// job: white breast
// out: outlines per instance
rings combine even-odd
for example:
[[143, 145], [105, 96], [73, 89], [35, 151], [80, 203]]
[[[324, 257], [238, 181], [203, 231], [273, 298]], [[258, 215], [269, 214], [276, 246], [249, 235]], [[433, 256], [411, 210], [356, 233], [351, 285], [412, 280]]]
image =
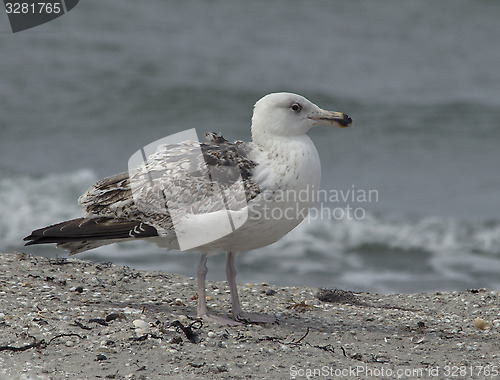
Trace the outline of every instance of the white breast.
[[214, 242], [201, 247], [201, 251], [214, 252], [222, 250], [229, 251], [247, 251], [262, 247], [276, 242], [300, 223], [304, 219], [313, 203], [313, 192], [318, 190], [320, 184], [321, 172], [319, 157], [316, 149], [310, 138], [304, 135], [291, 138], [276, 139], [266, 148], [255, 146], [250, 157], [254, 161], [259, 163], [253, 174], [253, 179], [258, 182], [263, 190], [260, 196], [248, 202], [248, 217], [246, 222], [232, 233]]

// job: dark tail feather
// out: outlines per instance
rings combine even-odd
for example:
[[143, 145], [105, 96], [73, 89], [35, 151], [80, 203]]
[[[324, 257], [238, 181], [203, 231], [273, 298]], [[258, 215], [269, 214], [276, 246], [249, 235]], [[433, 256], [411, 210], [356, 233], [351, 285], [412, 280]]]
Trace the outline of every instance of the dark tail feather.
[[153, 227], [141, 222], [135, 221], [123, 221], [106, 217], [97, 217], [93, 218], [79, 218], [63, 222], [33, 231], [33, 232], [22, 240], [27, 241], [26, 246], [37, 244], [46, 244], [53, 243], [62, 244], [72, 242], [82, 242], [102, 240], [112, 240], [134, 238], [142, 238], [158, 236], [157, 230]]

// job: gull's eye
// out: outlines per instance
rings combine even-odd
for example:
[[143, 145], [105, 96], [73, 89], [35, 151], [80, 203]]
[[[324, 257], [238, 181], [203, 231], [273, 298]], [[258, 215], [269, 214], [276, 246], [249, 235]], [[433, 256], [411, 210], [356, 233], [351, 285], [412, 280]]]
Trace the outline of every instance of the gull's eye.
[[296, 112], [300, 112], [302, 108], [300, 104], [296, 103], [293, 103], [290, 108], [294, 111]]

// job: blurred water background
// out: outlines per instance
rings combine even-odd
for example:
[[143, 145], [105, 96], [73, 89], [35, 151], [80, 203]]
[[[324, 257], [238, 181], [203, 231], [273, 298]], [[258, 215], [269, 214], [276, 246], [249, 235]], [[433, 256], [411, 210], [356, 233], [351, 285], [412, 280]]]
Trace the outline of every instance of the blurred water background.
[[[33, 29], [12, 35], [6, 15], [0, 17], [0, 251], [22, 251], [41, 256], [67, 255], [51, 246], [22, 247], [22, 238], [34, 229], [81, 215], [76, 200], [96, 179], [126, 170], [128, 158], [139, 148], [175, 132], [196, 128], [200, 137], [207, 131], [221, 132], [228, 140], [251, 138], [249, 129], [253, 103], [268, 92], [287, 91], [302, 94], [323, 108], [347, 112], [354, 120], [354, 129], [319, 127], [310, 132], [322, 159], [323, 190], [376, 190], [379, 199], [368, 202], [328, 202], [328, 208], [362, 208], [364, 218], [314, 218], [272, 246], [238, 256], [239, 281], [294, 285], [321, 286], [384, 292], [415, 292], [463, 289], [481, 287], [500, 288], [500, 27], [500, 2], [490, 0], [348, 1], [333, 0], [223, 1], [189, 2], [169, 1], [85, 0], [63, 17]], [[147, 242], [111, 245], [79, 255], [79, 258], [194, 275], [198, 256], [165, 251]], [[209, 260], [209, 279], [224, 280], [224, 255]]]

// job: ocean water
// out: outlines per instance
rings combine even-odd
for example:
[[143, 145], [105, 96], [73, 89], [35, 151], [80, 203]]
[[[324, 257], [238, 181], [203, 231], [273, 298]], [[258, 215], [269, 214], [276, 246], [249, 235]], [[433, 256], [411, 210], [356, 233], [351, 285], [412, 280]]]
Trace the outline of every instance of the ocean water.
[[[22, 238], [37, 228], [81, 215], [76, 200], [96, 179], [126, 170], [128, 158], [141, 147], [170, 134], [192, 128], [199, 132], [217, 131], [229, 139], [248, 139], [252, 105], [268, 92], [289, 91], [302, 94], [323, 108], [346, 112], [354, 119], [354, 129], [319, 127], [310, 132], [322, 159], [322, 188], [330, 194], [356, 195], [343, 200], [331, 197], [318, 204], [308, 220], [275, 245], [238, 256], [239, 282], [268, 282], [276, 284], [320, 286], [384, 292], [418, 292], [486, 287], [500, 289], [500, 23], [500, 3], [489, 0], [400, 1], [396, 0], [318, 1], [189, 2], [110, 0], [105, 2], [87, 0], [51, 23], [12, 35], [6, 15], [0, 17], [0, 251], [21, 251], [44, 256], [67, 255], [51, 246], [23, 247]], [[87, 259], [194, 275], [198, 256], [176, 252], [168, 253], [146, 241], [107, 246], [78, 256]], [[224, 280], [224, 255], [209, 260], [209, 279]], [[371, 191], [372, 199], [362, 198]]]

